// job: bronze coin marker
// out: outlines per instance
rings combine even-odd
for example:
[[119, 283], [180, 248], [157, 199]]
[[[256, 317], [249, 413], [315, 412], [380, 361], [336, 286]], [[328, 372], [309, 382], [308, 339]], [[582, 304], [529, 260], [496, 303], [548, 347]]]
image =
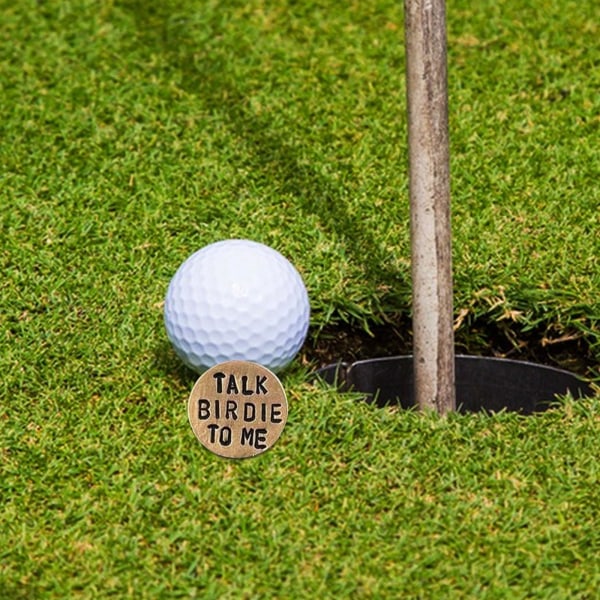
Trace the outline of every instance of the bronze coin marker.
[[200, 376], [193, 388], [188, 401], [188, 417], [193, 431], [202, 445], [212, 452], [220, 456], [230, 458], [245, 458], [255, 456], [268, 450], [279, 438], [286, 424], [288, 413], [287, 399], [281, 382], [270, 370], [258, 364], [244, 361], [229, 361], [214, 366]]

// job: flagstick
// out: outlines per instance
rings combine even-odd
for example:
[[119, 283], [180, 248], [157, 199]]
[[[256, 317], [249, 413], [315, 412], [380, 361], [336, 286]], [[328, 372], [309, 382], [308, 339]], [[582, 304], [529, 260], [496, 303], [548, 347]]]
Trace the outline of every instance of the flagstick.
[[448, 115], [445, 8], [444, 0], [405, 0], [405, 20], [407, 72], [408, 126], [413, 306], [415, 399], [419, 408], [433, 410], [444, 414], [456, 408], [452, 289]]

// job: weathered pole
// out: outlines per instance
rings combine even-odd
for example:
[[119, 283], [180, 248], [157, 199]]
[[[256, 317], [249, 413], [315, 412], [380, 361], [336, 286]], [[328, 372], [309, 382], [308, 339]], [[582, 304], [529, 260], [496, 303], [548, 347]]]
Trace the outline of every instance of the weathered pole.
[[405, 0], [405, 24], [408, 115], [409, 177], [411, 215], [411, 233], [415, 399], [419, 408], [434, 410], [443, 414], [456, 408], [452, 286], [448, 112], [446, 29], [445, 0]]

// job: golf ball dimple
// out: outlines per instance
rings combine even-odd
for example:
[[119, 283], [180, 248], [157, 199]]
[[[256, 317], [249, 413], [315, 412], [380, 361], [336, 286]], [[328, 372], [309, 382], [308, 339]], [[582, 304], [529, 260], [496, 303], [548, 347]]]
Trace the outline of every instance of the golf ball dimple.
[[274, 371], [280, 370], [290, 363], [300, 349], [307, 335], [310, 313], [309, 298], [301, 276], [292, 264], [278, 252], [268, 246], [248, 240], [235, 239], [213, 243], [192, 254], [179, 268], [170, 282], [165, 299], [164, 317], [167, 334], [178, 356], [192, 369], [201, 372], [219, 363], [231, 360], [242, 360], [256, 362]]

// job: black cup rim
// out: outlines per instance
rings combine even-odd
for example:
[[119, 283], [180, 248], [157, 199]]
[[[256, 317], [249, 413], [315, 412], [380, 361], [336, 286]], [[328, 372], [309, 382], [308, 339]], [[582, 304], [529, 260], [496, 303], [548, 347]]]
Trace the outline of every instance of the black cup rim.
[[[588, 381], [568, 371], [551, 366], [503, 358], [462, 355], [456, 355], [455, 363], [457, 410], [461, 412], [491, 412], [508, 411], [530, 414], [546, 410], [555, 403], [559, 397], [570, 395], [576, 399], [593, 395], [593, 390]], [[342, 391], [352, 391], [365, 394], [364, 400], [379, 406], [398, 405], [405, 409], [415, 407], [413, 376], [413, 355], [405, 355], [361, 360], [351, 363], [344, 362], [332, 363], [316, 371], [315, 375], [327, 383], [336, 386]]]

